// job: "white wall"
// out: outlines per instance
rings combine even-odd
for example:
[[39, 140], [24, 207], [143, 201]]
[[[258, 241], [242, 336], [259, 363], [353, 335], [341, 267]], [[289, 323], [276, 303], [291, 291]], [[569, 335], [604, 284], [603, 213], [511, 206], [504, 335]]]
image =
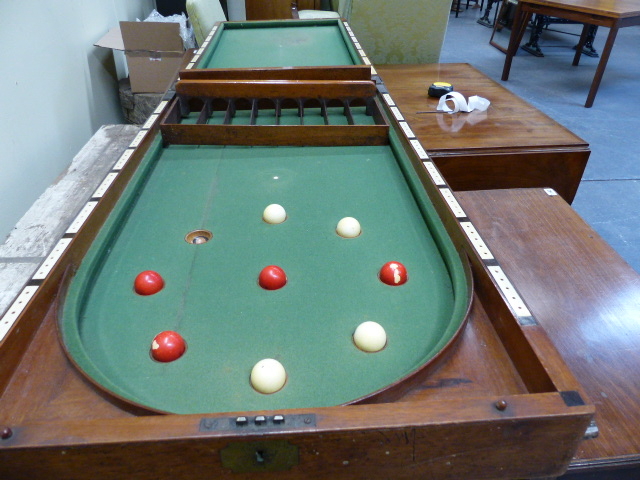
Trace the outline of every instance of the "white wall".
[[236, 21], [242, 21], [246, 20], [246, 15], [245, 0], [227, 0], [228, 16], [229, 20]]
[[[115, 62], [112, 51], [92, 46], [97, 40], [120, 21], [146, 17], [155, 6], [155, 0], [0, 0], [0, 244], [31, 205], [68, 165], [74, 156], [101, 125], [123, 122], [119, 105]], [[116, 62], [123, 62], [122, 56], [117, 56]], [[117, 71], [125, 71], [121, 64]]]

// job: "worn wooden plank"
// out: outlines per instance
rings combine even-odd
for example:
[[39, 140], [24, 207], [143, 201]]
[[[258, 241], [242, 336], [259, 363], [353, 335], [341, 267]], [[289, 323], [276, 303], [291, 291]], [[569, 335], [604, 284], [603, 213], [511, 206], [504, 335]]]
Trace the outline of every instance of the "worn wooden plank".
[[3, 257], [45, 257], [90, 196], [122, 153], [131, 142], [140, 128], [132, 125], [108, 125], [101, 127], [73, 159], [68, 167], [51, 186], [46, 189], [16, 225], [0, 249], [0, 263]]
[[140, 127], [129, 125], [107, 125], [100, 128], [78, 154], [74, 157], [69, 166], [52, 185], [47, 188], [20, 220], [0, 247], [0, 314], [6, 310], [36, 270], [38, 266], [50, 252], [86, 202], [103, 180], [105, 176], [138, 132]]

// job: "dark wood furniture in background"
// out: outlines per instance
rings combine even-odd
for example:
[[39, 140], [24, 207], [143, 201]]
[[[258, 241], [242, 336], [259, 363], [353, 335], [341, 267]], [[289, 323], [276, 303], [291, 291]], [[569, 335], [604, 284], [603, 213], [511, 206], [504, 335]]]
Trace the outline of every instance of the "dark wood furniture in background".
[[640, 0], [519, 0], [514, 19], [502, 76], [503, 81], [508, 80], [512, 61], [522, 40], [525, 31], [533, 14], [546, 15], [570, 20], [584, 24], [580, 40], [576, 48], [573, 65], [578, 65], [591, 25], [606, 27], [610, 29], [606, 42], [601, 54], [585, 104], [585, 108], [590, 108], [593, 104], [612, 49], [619, 29], [631, 26], [640, 25]]
[[245, 0], [246, 20], [293, 19], [292, 10], [322, 10], [322, 0], [271, 0], [267, 1], [263, 0]]
[[[569, 204], [573, 200], [590, 154], [589, 146], [586, 142], [470, 65], [466, 64], [428, 64], [424, 65], [379, 65], [376, 69], [406, 120], [451, 187], [456, 191], [522, 187], [553, 187]], [[468, 97], [474, 95], [486, 98], [492, 102], [487, 112], [457, 113], [417, 113], [422, 111], [435, 112], [439, 100], [426, 95], [429, 85], [437, 80], [452, 83], [455, 90]]]
[[[461, 10], [461, 6], [464, 0], [453, 0], [452, 2], [451, 11], [455, 12], [456, 19], [457, 18]], [[480, 3], [479, 0], [466, 0], [466, 9], [468, 9], [470, 5], [471, 2], [475, 3], [473, 8], [478, 8], [482, 9], [484, 5], [484, 0], [482, 0]]]

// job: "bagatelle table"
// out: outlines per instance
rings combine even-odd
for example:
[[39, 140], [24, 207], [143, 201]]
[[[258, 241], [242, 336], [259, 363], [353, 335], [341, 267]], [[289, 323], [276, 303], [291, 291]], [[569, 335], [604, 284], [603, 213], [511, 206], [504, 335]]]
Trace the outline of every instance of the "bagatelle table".
[[[201, 413], [328, 406], [348, 403], [382, 389], [416, 370], [440, 352], [461, 328], [469, 298], [464, 271], [457, 254], [424, 195], [415, 197], [403, 174], [410, 166], [397, 166], [401, 153], [391, 146], [305, 147], [161, 146], [158, 138], [72, 281], [62, 311], [62, 337], [78, 365], [98, 383], [122, 397], [152, 409], [177, 413]], [[255, 391], [248, 380], [253, 365], [263, 358], [277, 358], [287, 369], [287, 385], [279, 392], [268, 396]], [[160, 363], [150, 358], [149, 349], [155, 334], [165, 330], [178, 331], [187, 342], [187, 352], [176, 362]], [[388, 345], [379, 354], [361, 352], [352, 341], [352, 332], [363, 321], [374, 321], [386, 327]], [[162, 274], [166, 284], [158, 294], [144, 296], [134, 293], [133, 282], [138, 272], [153, 270]], [[405, 285], [389, 286], [378, 279], [378, 271], [387, 261], [402, 261], [410, 275]], [[287, 274], [286, 286], [270, 291], [257, 284], [260, 271], [268, 265], [279, 265]], [[342, 217], [357, 217], [363, 230], [357, 238], [343, 238], [335, 230]], [[281, 224], [269, 224], [261, 218], [266, 206], [276, 203], [286, 207], [287, 219]], [[212, 237], [200, 245], [190, 241], [199, 231]]]
[[195, 56], [192, 61], [197, 69], [222, 68], [298, 67], [307, 66], [311, 67], [322, 66], [353, 65], [363, 64], [363, 58], [358, 52], [359, 45], [352, 42], [348, 31], [343, 23], [336, 19], [318, 19], [300, 24], [292, 21], [232, 22], [222, 23], [215, 34], [207, 37], [201, 48], [201, 53]]
[[[393, 101], [379, 102], [373, 82], [361, 80], [362, 70], [326, 72], [310, 67], [288, 71], [269, 69], [243, 80], [237, 71], [204, 80], [181, 75], [174, 98], [167, 98], [145, 124], [1, 320], [0, 476], [4, 478], [192, 478], [210, 475], [275, 478], [412, 478], [429, 474], [436, 478], [504, 478], [552, 476], [564, 472], [593, 415], [593, 407], [500, 265], [405, 122], [392, 120]], [[258, 394], [250, 387], [249, 372], [255, 360], [275, 355], [287, 368], [287, 384], [275, 394]], [[167, 327], [182, 331], [188, 343], [185, 354], [173, 362], [160, 364], [149, 358], [153, 334]], [[376, 353], [362, 353], [350, 342], [353, 329], [363, 317], [383, 322], [389, 333], [387, 347]], [[135, 296], [131, 278], [142, 269], [158, 269], [165, 278], [165, 289], [149, 297]], [[405, 259], [410, 275], [405, 285], [381, 285], [376, 275], [381, 261]], [[278, 291], [264, 291], [257, 284], [257, 270], [267, 263], [280, 263], [287, 272], [287, 284]], [[359, 237], [342, 238], [335, 234], [336, 221], [346, 215], [359, 217], [363, 228]], [[266, 204], [280, 201], [288, 208], [286, 222], [267, 226], [259, 217]], [[476, 288], [467, 325], [463, 324], [472, 291], [465, 256], [470, 260]]]

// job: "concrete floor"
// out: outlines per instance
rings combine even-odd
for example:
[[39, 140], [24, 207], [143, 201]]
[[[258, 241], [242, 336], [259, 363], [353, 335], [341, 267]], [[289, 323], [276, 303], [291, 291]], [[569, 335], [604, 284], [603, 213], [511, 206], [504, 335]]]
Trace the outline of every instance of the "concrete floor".
[[[452, 12], [440, 60], [442, 64], [464, 62], [471, 64], [572, 131], [590, 144], [592, 153], [573, 205], [576, 210], [636, 271], [640, 272], [640, 139], [640, 77], [638, 46], [640, 42], [640, 28], [632, 27], [620, 29], [592, 109], [583, 107], [599, 59], [583, 56], [578, 67], [571, 66], [580, 28], [578, 25], [552, 25], [549, 29], [572, 33], [544, 32], [539, 43], [545, 57], [535, 57], [520, 49], [513, 61], [509, 81], [500, 81], [505, 55], [489, 44], [492, 30], [476, 22], [483, 15], [478, 8], [464, 9], [465, 1], [457, 19]], [[596, 51], [601, 52], [609, 30], [601, 27], [598, 31], [594, 44]], [[522, 42], [528, 41], [528, 31]]]

